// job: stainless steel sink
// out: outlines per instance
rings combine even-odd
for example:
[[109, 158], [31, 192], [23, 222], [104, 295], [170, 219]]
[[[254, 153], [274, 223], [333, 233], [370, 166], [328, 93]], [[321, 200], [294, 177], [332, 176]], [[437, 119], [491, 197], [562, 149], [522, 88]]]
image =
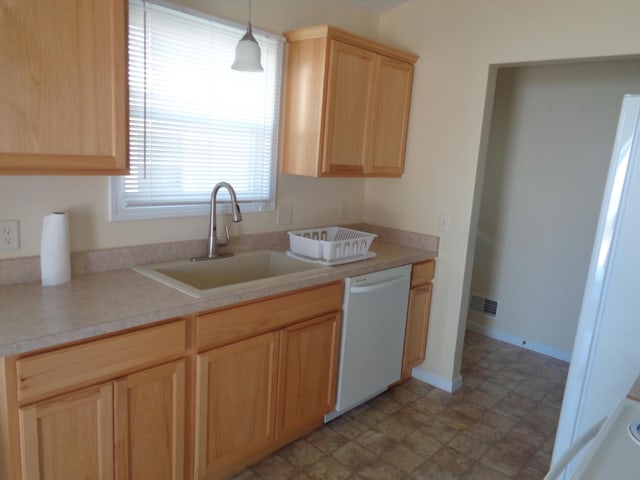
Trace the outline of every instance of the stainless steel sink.
[[213, 293], [218, 288], [231, 285], [280, 276], [320, 268], [320, 266], [292, 258], [283, 253], [274, 251], [255, 251], [253, 252], [241, 253], [234, 256], [200, 261], [183, 260], [135, 267], [134, 270], [148, 277], [194, 297], [200, 297]]

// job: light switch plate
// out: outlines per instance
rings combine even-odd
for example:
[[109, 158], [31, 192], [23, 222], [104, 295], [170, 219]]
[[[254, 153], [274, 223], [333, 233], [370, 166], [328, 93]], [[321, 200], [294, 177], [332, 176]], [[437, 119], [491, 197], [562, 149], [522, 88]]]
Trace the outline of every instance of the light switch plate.
[[450, 224], [451, 220], [451, 216], [447, 213], [440, 213], [439, 216], [438, 223], [439, 221], [439, 226], [438, 228], [439, 232], [445, 233], [449, 231]]
[[16, 250], [20, 248], [19, 235], [19, 220], [0, 220], [0, 250]]

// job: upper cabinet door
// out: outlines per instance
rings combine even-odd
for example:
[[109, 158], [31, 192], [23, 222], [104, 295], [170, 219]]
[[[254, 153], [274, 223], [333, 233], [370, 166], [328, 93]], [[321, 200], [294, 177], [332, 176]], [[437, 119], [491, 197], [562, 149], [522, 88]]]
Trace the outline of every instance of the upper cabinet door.
[[413, 65], [383, 56], [378, 56], [377, 71], [377, 80], [375, 89], [373, 122], [370, 155], [370, 165], [368, 173], [375, 175], [400, 176], [403, 172], [413, 73]]
[[418, 57], [414, 55], [327, 25], [300, 29], [284, 33], [288, 41], [287, 83], [283, 146], [283, 173], [318, 177], [327, 176], [399, 176], [403, 173], [404, 159], [414, 65]]
[[368, 135], [371, 118], [371, 102], [375, 77], [376, 55], [372, 52], [331, 39], [327, 92], [326, 129], [322, 167], [322, 174], [361, 175], [365, 173], [368, 150]]
[[45, 0], [11, 1], [3, 0], [0, 11], [0, 127], [0, 174], [126, 174], [128, 164], [127, 87], [127, 0]]

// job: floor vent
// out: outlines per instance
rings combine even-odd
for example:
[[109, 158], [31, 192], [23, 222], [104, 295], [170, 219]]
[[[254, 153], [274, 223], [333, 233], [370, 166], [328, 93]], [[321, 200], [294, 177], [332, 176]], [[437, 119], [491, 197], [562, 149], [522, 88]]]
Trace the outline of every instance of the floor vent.
[[486, 298], [478, 295], [472, 294], [470, 299], [469, 310], [478, 313], [494, 317], [497, 315], [498, 301]]

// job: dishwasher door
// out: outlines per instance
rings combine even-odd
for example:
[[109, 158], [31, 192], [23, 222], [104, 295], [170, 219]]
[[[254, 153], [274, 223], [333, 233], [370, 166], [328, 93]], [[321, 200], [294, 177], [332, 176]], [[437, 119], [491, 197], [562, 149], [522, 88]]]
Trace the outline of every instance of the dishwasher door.
[[326, 422], [386, 390], [389, 385], [399, 380], [401, 372], [411, 272], [411, 265], [398, 267], [347, 279], [345, 285], [345, 292], [343, 308], [342, 336], [336, 408], [324, 418]]

